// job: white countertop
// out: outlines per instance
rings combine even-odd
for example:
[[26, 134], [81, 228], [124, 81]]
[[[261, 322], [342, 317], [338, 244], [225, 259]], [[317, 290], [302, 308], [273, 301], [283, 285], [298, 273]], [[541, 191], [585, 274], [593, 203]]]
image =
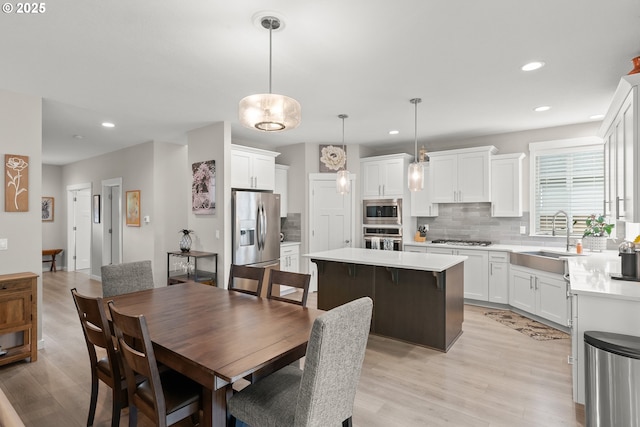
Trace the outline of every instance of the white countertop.
[[605, 251], [601, 253], [595, 253], [588, 257], [576, 257], [568, 259], [568, 264], [570, 276], [570, 285], [571, 293], [576, 294], [582, 294], [612, 298], [640, 301], [640, 282], [611, 279], [610, 274], [620, 274], [621, 270], [621, 259], [618, 255], [618, 251]]
[[338, 249], [307, 254], [303, 255], [304, 257], [328, 261], [343, 262], [349, 263], [406, 269], [429, 271], [441, 272], [466, 260], [466, 256], [443, 255], [397, 251], [390, 251], [356, 248], [342, 248]]

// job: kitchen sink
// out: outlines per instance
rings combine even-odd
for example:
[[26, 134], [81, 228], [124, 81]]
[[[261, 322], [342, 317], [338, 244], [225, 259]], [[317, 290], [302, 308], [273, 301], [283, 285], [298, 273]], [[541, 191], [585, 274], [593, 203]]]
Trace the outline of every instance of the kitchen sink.
[[542, 250], [535, 251], [513, 252], [510, 257], [510, 263], [512, 264], [557, 274], [565, 274], [565, 261], [564, 257], [583, 256], [575, 253], [546, 251]]

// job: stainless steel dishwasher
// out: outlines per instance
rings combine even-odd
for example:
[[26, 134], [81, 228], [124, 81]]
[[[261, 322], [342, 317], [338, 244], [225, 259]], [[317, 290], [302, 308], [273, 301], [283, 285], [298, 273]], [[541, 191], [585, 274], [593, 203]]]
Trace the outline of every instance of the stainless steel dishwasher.
[[586, 426], [591, 427], [601, 426], [612, 427], [619, 426], [636, 427], [640, 425], [640, 337], [605, 332], [591, 331], [584, 332], [585, 354], [585, 406]]

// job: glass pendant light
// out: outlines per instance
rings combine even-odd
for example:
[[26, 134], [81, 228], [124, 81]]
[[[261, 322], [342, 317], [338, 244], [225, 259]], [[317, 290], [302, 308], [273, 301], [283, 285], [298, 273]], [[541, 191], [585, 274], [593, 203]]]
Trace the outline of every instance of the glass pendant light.
[[239, 104], [239, 119], [242, 125], [246, 127], [268, 132], [288, 130], [297, 127], [301, 121], [301, 107], [298, 101], [287, 96], [272, 93], [272, 31], [279, 29], [281, 24], [279, 19], [274, 17], [268, 16], [261, 19], [261, 24], [264, 28], [269, 30], [269, 93], [249, 95], [241, 100]]
[[347, 158], [344, 139], [344, 120], [349, 116], [345, 114], [339, 114], [338, 118], [342, 119], [342, 144], [344, 155], [344, 164], [342, 168], [337, 174], [336, 185], [337, 192], [343, 195], [349, 193], [351, 187], [350, 174], [346, 167]]
[[409, 101], [415, 106], [415, 145], [414, 162], [409, 165], [408, 174], [408, 184], [409, 190], [414, 191], [419, 191], [423, 189], [424, 183], [424, 172], [423, 167], [419, 160], [417, 152], [417, 105], [422, 102], [421, 98], [414, 98]]

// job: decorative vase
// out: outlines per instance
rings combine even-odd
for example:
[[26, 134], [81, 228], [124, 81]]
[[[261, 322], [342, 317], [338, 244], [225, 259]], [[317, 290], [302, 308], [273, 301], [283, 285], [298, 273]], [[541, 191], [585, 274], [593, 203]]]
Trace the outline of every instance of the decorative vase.
[[606, 249], [608, 237], [606, 236], [587, 236], [583, 238], [584, 244], [586, 248], [593, 252], [600, 252]]
[[639, 56], [632, 59], [632, 64], [633, 62], [634, 68], [627, 74], [630, 75], [640, 73], [640, 56]]
[[192, 244], [192, 240], [190, 236], [191, 231], [189, 230], [182, 230], [183, 235], [181, 237], [179, 243], [180, 250], [183, 252], [190, 252], [191, 244]]

